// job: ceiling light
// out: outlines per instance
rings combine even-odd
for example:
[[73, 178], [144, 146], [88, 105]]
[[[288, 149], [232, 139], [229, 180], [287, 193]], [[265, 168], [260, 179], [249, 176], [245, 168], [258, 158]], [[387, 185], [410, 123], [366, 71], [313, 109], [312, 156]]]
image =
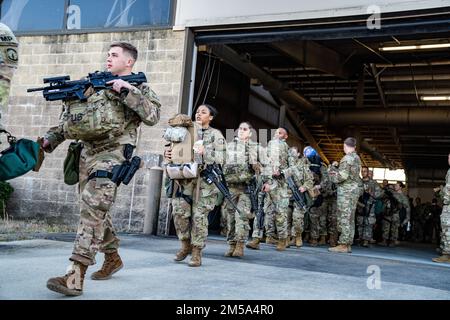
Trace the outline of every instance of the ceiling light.
[[421, 99], [423, 101], [448, 101], [450, 100], [450, 96], [422, 96]]
[[432, 44], [412, 45], [400, 46], [384, 47], [380, 47], [379, 50], [382, 51], [394, 51], [415, 50], [433, 49], [446, 48], [450, 48], [450, 43], [441, 43], [437, 44]]

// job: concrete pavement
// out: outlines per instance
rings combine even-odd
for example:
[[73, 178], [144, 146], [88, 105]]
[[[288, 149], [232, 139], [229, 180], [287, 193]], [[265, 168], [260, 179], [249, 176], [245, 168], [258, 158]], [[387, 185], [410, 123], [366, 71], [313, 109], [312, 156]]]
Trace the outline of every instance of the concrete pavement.
[[274, 246], [262, 244], [259, 251], [245, 249], [245, 258], [224, 258], [227, 247], [223, 237], [211, 236], [204, 251], [202, 268], [192, 268], [187, 265], [189, 258], [176, 264], [172, 259], [179, 245], [175, 237], [151, 237], [140, 235], [119, 235], [122, 240], [120, 253], [125, 264], [124, 268], [107, 281], [93, 281], [88, 276], [100, 267], [103, 261], [103, 254], [97, 256], [97, 265], [89, 268], [83, 296], [68, 298], [47, 290], [46, 285], [47, 278], [63, 275], [69, 263], [68, 259], [72, 248], [73, 234], [42, 235], [40, 239], [6, 242], [0, 242], [0, 300], [15, 299], [118, 299], [122, 300], [161, 299], [168, 300], [215, 299], [224, 300], [241, 299], [275, 299], [279, 300], [304, 299], [450, 299], [450, 265], [433, 263], [430, 259], [436, 255], [432, 247], [427, 246], [411, 247], [406, 244], [396, 248], [375, 247], [371, 248], [352, 247], [353, 254], [330, 254], [325, 247], [314, 247], [290, 248], [283, 252], [277, 252]]

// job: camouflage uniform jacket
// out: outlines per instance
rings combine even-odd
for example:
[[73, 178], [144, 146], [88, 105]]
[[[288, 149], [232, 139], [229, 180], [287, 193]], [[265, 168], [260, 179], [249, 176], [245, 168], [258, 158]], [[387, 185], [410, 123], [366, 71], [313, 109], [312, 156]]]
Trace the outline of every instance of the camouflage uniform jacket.
[[264, 179], [270, 186], [271, 191], [285, 182], [283, 178], [277, 178], [273, 177], [273, 173], [277, 172], [281, 173], [283, 170], [288, 168], [288, 152], [289, 148], [287, 143], [283, 140], [276, 139], [272, 139], [268, 144], [267, 149], [267, 167], [265, 173]]
[[225, 139], [220, 131], [211, 127], [204, 129], [197, 129], [198, 140], [203, 140], [204, 152], [202, 159], [202, 164], [217, 164], [224, 165], [226, 157], [226, 151], [227, 147]]
[[295, 164], [290, 166], [282, 171], [285, 177], [293, 176], [292, 177], [298, 188], [303, 187], [308, 190], [312, 190], [314, 183], [314, 178], [312, 173], [309, 167], [310, 164], [307, 158], [303, 158], [299, 159]]
[[[93, 92], [88, 98], [87, 102], [74, 101], [64, 102], [59, 125], [50, 129], [44, 137], [50, 141], [50, 152], [52, 151], [66, 139], [78, 139], [85, 142], [93, 148], [104, 146], [129, 144], [136, 145], [137, 135], [137, 129], [142, 122], [150, 126], [154, 125], [159, 121], [161, 105], [157, 96], [146, 82], [137, 87], [133, 87], [124, 98], [110, 89], [102, 90], [98, 92]], [[108, 128], [112, 130], [102, 130], [103, 127]], [[89, 131], [89, 136], [83, 137]]]
[[342, 188], [343, 190], [347, 190], [352, 191], [357, 190], [362, 187], [361, 178], [359, 177], [359, 173], [361, 169], [361, 161], [359, 157], [356, 152], [351, 152], [343, 157], [341, 160], [338, 168], [333, 166], [331, 167], [329, 172], [331, 181], [337, 184], [338, 188]]
[[450, 168], [447, 172], [446, 177], [446, 182], [445, 186], [441, 186], [440, 189], [441, 190], [437, 192], [437, 196], [442, 200], [444, 205], [450, 205]]
[[324, 165], [322, 171], [321, 169], [322, 177], [320, 183], [320, 192], [325, 199], [332, 198], [336, 196], [336, 185], [335, 183], [331, 181], [328, 171], [324, 168], [326, 167]]
[[407, 196], [400, 192], [392, 192], [393, 196], [397, 201], [398, 205], [394, 210], [395, 212], [400, 211], [402, 207], [406, 209], [406, 218], [409, 222], [411, 213], [410, 204], [409, 200]]
[[223, 171], [227, 182], [231, 184], [245, 184], [249, 182], [254, 175], [254, 167], [252, 166], [258, 164], [258, 143], [251, 141], [242, 141], [237, 138], [235, 138], [232, 142], [227, 144], [226, 153], [226, 160]]

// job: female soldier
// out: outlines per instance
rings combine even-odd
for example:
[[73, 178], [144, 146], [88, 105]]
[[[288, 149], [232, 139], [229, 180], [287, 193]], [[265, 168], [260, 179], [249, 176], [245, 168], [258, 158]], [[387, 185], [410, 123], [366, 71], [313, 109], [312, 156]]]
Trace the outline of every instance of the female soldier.
[[246, 192], [247, 188], [255, 174], [259, 169], [257, 161], [258, 144], [250, 140], [252, 133], [252, 127], [248, 122], [244, 122], [239, 125], [237, 137], [227, 146], [226, 161], [224, 168], [224, 174], [231, 193], [239, 211], [235, 210], [228, 202], [224, 202], [223, 210], [227, 213], [227, 240], [229, 245], [229, 249], [225, 254], [226, 257], [243, 257], [244, 244], [249, 235], [250, 226], [249, 225], [249, 220], [252, 216], [250, 195]]
[[[197, 178], [176, 180], [177, 189], [175, 197], [172, 200], [172, 211], [174, 219], [174, 223], [178, 238], [181, 242], [181, 248], [176, 254], [174, 261], [183, 261], [191, 251], [192, 256], [188, 266], [197, 267], [201, 265], [201, 252], [204, 247], [208, 232], [208, 213], [215, 208], [218, 191], [214, 184], [209, 184], [200, 177]], [[195, 116], [195, 120], [199, 128], [197, 129], [194, 146], [194, 159], [199, 165], [200, 172], [209, 164], [223, 164], [226, 150], [226, 143], [224, 138], [220, 131], [209, 126], [211, 122], [217, 115], [217, 110], [213, 107], [206, 104], [198, 106]], [[172, 157], [171, 149], [167, 149], [165, 153], [166, 160], [170, 161]]]

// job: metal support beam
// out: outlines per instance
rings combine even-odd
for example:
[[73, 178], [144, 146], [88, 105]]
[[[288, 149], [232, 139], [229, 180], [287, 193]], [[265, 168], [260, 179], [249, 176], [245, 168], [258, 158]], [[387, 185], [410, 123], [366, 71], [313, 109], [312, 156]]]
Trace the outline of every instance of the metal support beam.
[[213, 45], [211, 48], [213, 54], [214, 54], [250, 78], [258, 78], [264, 86], [264, 88], [273, 93], [288, 103], [294, 105], [302, 110], [306, 116], [317, 120], [323, 118], [323, 114], [321, 110], [317, 108], [310, 102], [297, 92], [288, 88], [286, 84], [273, 77], [269, 74], [251, 62], [246, 58], [241, 56], [228, 46], [222, 45]]
[[330, 110], [325, 113], [325, 123], [330, 126], [339, 127], [351, 125], [356, 123], [362, 126], [373, 126], [412, 127], [417, 127], [426, 126], [439, 128], [440, 127], [450, 127], [450, 107], [419, 108], [415, 108], [401, 108], [391, 109], [369, 108], [359, 109], [356, 113], [354, 108], [341, 108], [334, 110]]
[[356, 71], [345, 64], [346, 59], [336, 52], [328, 48], [313, 41], [291, 41], [289, 42], [278, 42], [272, 43], [272, 46], [283, 54], [288, 56], [303, 66], [312, 67], [326, 73], [333, 74], [340, 78], [347, 79]]

